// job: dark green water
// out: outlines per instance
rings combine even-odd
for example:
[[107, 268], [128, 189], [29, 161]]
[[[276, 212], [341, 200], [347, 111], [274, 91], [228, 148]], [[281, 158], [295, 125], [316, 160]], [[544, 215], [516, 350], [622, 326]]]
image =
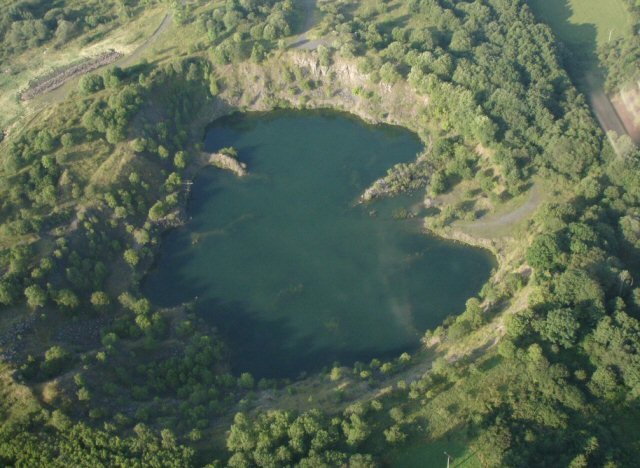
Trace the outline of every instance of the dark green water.
[[422, 148], [418, 137], [403, 129], [386, 126], [370, 126], [348, 116], [336, 113], [279, 111], [266, 114], [237, 115], [217, 121], [208, 129], [204, 147], [209, 152], [231, 145], [238, 149], [240, 159], [248, 164], [250, 175], [243, 179], [212, 168], [205, 169], [195, 181], [188, 211], [192, 219], [187, 226], [172, 232], [164, 239], [158, 264], [145, 281], [144, 290], [156, 304], [168, 306], [197, 298], [197, 310], [218, 328], [231, 349], [234, 371], [269, 377], [293, 376], [339, 361], [344, 364], [386, 356], [415, 348], [424, 331], [439, 324], [446, 315], [463, 311], [465, 300], [478, 292], [494, 265], [492, 257], [485, 251], [443, 241], [420, 233], [420, 220], [395, 220], [391, 214], [395, 208], [417, 206], [418, 198], [405, 197], [375, 202], [366, 206], [353, 206], [360, 193], [395, 163], [411, 161]]

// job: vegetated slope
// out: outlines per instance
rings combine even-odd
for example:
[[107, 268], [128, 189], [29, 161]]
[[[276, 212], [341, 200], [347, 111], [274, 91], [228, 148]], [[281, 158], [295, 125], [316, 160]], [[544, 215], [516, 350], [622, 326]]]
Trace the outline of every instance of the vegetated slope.
[[[292, 2], [240, 0], [219, 4], [175, 5], [180, 22], [158, 61], [86, 76], [69, 99], [1, 144], [0, 291], [3, 361], [1, 388], [7, 402], [24, 401], [21, 412], [6, 404], [1, 408], [0, 459], [4, 464], [128, 464], [199, 465], [221, 458], [231, 466], [375, 466], [393, 448], [407, 443], [439, 441], [451, 435], [469, 446], [484, 466], [630, 465], [637, 456], [636, 429], [640, 294], [634, 287], [638, 269], [640, 187], [637, 151], [616, 157], [591, 119], [585, 103], [560, 67], [552, 35], [518, 2], [491, 0], [468, 3], [421, 1], [324, 2], [322, 27], [336, 48], [320, 47], [314, 52], [284, 51], [294, 14]], [[395, 122], [415, 129], [431, 144], [415, 163], [394, 167], [387, 177], [394, 191], [426, 187], [432, 197], [464, 183], [470, 187], [463, 201], [437, 209], [426, 223], [439, 233], [456, 218], [471, 218], [527, 189], [532, 173], [547, 180], [548, 203], [534, 215], [517, 242], [505, 245], [502, 265], [478, 297], [469, 299], [465, 311], [424, 336], [435, 358], [430, 371], [419, 378], [403, 372], [424, 357], [403, 355], [396, 360], [335, 368], [314, 380], [316, 387], [290, 386], [229, 372], [224, 342], [185, 307], [161, 310], [140, 295], [137, 285], [161, 244], [161, 233], [183, 216], [184, 184], [198, 167], [201, 132], [208, 119], [236, 109], [269, 109], [278, 106], [343, 107], [371, 120]], [[471, 354], [465, 344], [506, 333], [497, 347], [487, 343]], [[297, 412], [281, 408], [295, 391], [306, 392]], [[385, 388], [358, 398], [359, 381]], [[247, 412], [230, 419], [236, 408]]]
[[633, 32], [630, 37], [616, 41], [601, 50], [600, 58], [607, 71], [607, 78], [606, 85], [608, 90], [613, 92], [612, 103], [616, 111], [624, 125], [627, 132], [636, 145], [640, 144], [640, 75], [638, 63], [640, 62], [640, 39], [637, 33], [640, 29], [640, 6], [636, 3], [628, 1], [627, 5]]
[[607, 77], [606, 86], [608, 91], [616, 91], [628, 84], [636, 82], [640, 77], [640, 71], [638, 65], [640, 58], [640, 36], [638, 32], [640, 25], [640, 5], [630, 0], [624, 0], [628, 12], [631, 31], [629, 36], [620, 38], [607, 43], [607, 46], [602, 48], [600, 52], [600, 58], [607, 72]]
[[563, 44], [563, 60], [567, 65], [574, 81], [587, 95], [591, 106], [603, 130], [609, 134], [613, 146], [619, 154], [627, 152], [629, 136], [637, 145], [640, 141], [640, 125], [638, 125], [638, 112], [634, 103], [637, 87], [638, 40], [635, 32], [638, 28], [639, 11], [634, 2], [619, 1], [605, 2], [592, 2], [588, 0], [576, 0], [572, 2], [548, 2], [532, 0], [528, 2], [539, 18], [550, 25]]
[[[3, 64], [0, 76], [0, 86], [3, 90], [0, 103], [4, 111], [0, 118], [0, 129], [6, 134], [26, 123], [21, 119], [28, 120], [47, 108], [53, 101], [59, 102], [58, 96], [64, 96], [69, 89], [64, 87], [56, 92], [25, 102], [19, 96], [28, 89], [36, 87], [41, 90], [43, 86], [42, 82], [53, 75], [66, 79], [70, 69], [79, 72], [88, 68], [89, 61], [111, 50], [126, 54], [138, 44], [151, 34], [166, 11], [166, 7], [154, 1], [100, 2], [78, 2], [74, 1], [54, 2], [24, 1], [5, 1], [0, 9], [0, 34], [3, 40], [0, 52]], [[30, 28], [41, 28], [47, 33], [40, 38]], [[47, 85], [60, 83], [58, 78]]]

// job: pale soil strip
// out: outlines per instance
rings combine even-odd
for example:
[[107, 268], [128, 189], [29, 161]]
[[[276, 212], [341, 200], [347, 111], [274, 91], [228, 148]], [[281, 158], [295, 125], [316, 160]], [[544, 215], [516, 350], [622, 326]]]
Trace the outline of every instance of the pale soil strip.
[[611, 102], [604, 92], [600, 89], [594, 89], [589, 96], [592, 108], [600, 125], [605, 132], [613, 131], [619, 135], [626, 135], [626, 130]]
[[640, 145], [640, 126], [636, 124], [638, 116], [634, 111], [635, 111], [633, 104], [633, 96], [630, 96], [631, 91], [627, 90], [614, 96], [611, 100], [613, 107], [622, 121], [628, 135], [629, 135], [636, 145]]
[[520, 206], [509, 212], [487, 217], [486, 219], [482, 218], [468, 226], [472, 228], [491, 229], [510, 227], [529, 217], [535, 211], [542, 201], [543, 197], [540, 189], [536, 184], [531, 188], [527, 201]]
[[303, 5], [306, 11], [305, 16], [305, 20], [302, 28], [302, 32], [291, 41], [290, 46], [295, 49], [308, 50], [315, 50], [320, 45], [325, 45], [329, 42], [325, 39], [308, 39], [309, 31], [315, 26], [315, 20], [316, 0], [303, 0]]
[[588, 96], [589, 103], [592, 110], [595, 115], [598, 122], [603, 130], [607, 135], [612, 146], [617, 154], [620, 155], [620, 152], [616, 142], [610, 137], [609, 132], [613, 132], [619, 136], [628, 135], [633, 138], [627, 131], [623, 122], [612, 102], [598, 83], [592, 71], [585, 75], [585, 80], [591, 91]]
[[[544, 190], [538, 183], [534, 183], [529, 192], [525, 201], [518, 206], [508, 211], [501, 213], [493, 213], [470, 222], [458, 221], [454, 223], [453, 229], [457, 234], [451, 237], [454, 239], [473, 244], [477, 244], [487, 246], [485, 240], [490, 244], [500, 238], [505, 238], [511, 236], [513, 228], [525, 220], [531, 217], [545, 199]], [[478, 241], [473, 243], [472, 239]]]
[[147, 40], [129, 55], [123, 58], [118, 64], [120, 66], [129, 66], [139, 58], [151, 45], [155, 43], [158, 39], [170, 26], [173, 16], [172, 11], [169, 11], [165, 16], [159, 26]]

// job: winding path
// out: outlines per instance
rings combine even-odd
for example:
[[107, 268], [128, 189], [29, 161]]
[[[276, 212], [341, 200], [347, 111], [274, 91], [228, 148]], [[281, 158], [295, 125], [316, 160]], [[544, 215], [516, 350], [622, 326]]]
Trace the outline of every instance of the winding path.
[[527, 218], [533, 213], [543, 200], [543, 196], [538, 185], [534, 185], [530, 190], [528, 199], [521, 205], [511, 211], [493, 216], [487, 217], [487, 219], [481, 219], [475, 222], [471, 225], [472, 227], [488, 229], [502, 228], [511, 226]]
[[308, 39], [309, 31], [314, 27], [316, 20], [315, 16], [317, 0], [302, 0], [302, 5], [305, 11], [305, 15], [301, 33], [299, 34], [291, 41], [290, 46], [295, 49], [308, 50], [314, 50], [320, 45], [326, 44], [326, 39]]
[[[173, 13], [170, 9], [164, 17], [162, 21], [155, 31], [148, 39], [129, 55], [126, 56], [119, 60], [116, 64], [123, 67], [130, 65], [142, 55], [149, 47], [155, 43], [158, 39], [169, 27], [173, 18]], [[185, 3], [183, 0], [183, 7]]]

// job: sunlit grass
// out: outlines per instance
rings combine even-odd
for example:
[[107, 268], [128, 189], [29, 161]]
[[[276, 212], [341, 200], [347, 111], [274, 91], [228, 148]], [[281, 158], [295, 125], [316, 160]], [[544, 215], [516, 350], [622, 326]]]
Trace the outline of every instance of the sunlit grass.
[[598, 46], [604, 45], [607, 41], [626, 36], [631, 33], [630, 27], [629, 14], [621, 0], [527, 0], [527, 2], [538, 17], [551, 26], [561, 40], [571, 46], [576, 46], [591, 43], [595, 40]]

